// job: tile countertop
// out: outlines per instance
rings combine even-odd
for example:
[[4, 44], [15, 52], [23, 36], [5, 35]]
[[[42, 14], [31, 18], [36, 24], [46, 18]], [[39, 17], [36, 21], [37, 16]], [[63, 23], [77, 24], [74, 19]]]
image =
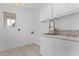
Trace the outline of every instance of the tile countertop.
[[77, 42], [79, 43], [79, 36], [75, 37], [62, 35], [47, 35], [43, 34], [40, 36], [46, 36], [47, 37], [59, 39], [64, 40]]

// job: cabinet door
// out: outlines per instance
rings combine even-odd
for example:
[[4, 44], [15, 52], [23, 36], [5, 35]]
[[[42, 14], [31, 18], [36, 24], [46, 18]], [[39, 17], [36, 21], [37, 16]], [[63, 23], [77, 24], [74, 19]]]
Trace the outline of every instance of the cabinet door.
[[67, 11], [68, 10], [73, 10], [79, 8], [79, 3], [66, 3], [65, 7]]
[[54, 39], [54, 56], [79, 56], [79, 43], [78, 42], [74, 42], [65, 40], [58, 39]]
[[51, 5], [49, 5], [47, 6], [40, 11], [40, 21], [44, 21], [48, 19], [52, 16], [52, 9]]
[[59, 15], [60, 15], [65, 12], [65, 3], [53, 3], [53, 17], [55, 17]]
[[49, 37], [41, 36], [40, 37], [40, 54], [44, 56], [51, 56], [51, 39]]
[[50, 48], [51, 56], [54, 56], [54, 38], [50, 38], [51, 40], [51, 47]]
[[62, 56], [63, 55], [62, 52], [65, 52], [61, 50], [63, 49], [64, 51], [64, 46], [62, 40], [56, 39], [54, 39], [54, 56]]

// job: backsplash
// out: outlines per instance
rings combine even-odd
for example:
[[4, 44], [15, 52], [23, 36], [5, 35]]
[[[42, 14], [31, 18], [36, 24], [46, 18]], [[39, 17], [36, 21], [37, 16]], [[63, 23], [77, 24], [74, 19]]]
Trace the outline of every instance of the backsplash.
[[76, 37], [79, 36], [79, 30], [58, 30], [58, 34], [63, 35]]

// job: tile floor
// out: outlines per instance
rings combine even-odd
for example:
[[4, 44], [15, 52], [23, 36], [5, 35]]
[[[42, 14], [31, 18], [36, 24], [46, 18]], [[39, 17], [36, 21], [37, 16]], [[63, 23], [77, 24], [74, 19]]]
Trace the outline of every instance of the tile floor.
[[11, 49], [4, 51], [0, 51], [0, 56], [40, 56], [40, 47], [38, 45], [34, 44], [29, 44], [31, 45], [28, 45], [16, 48]]

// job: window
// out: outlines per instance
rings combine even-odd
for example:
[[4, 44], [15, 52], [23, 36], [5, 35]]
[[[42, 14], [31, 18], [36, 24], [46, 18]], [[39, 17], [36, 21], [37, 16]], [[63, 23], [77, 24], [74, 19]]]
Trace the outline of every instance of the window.
[[16, 23], [16, 14], [12, 13], [4, 12], [4, 26], [9, 27], [14, 27]]
[[13, 19], [7, 19], [7, 27], [10, 27], [15, 26], [15, 20]]

